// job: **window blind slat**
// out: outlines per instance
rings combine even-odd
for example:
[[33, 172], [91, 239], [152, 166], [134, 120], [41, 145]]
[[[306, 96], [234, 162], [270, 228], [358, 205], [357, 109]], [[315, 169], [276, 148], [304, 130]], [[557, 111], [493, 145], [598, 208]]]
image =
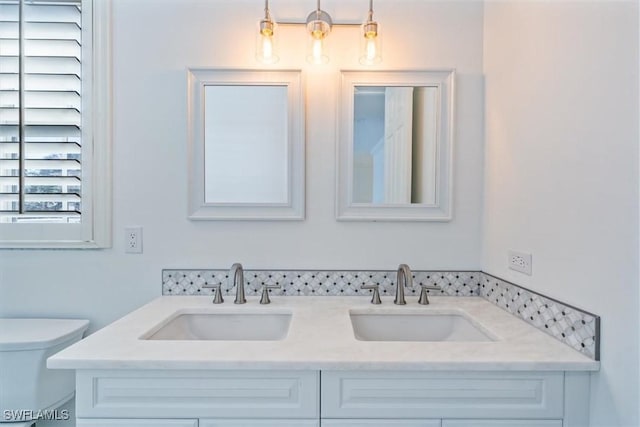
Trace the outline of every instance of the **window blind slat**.
[[[80, 113], [77, 109], [71, 108], [41, 108], [35, 109], [25, 108], [25, 123], [28, 125], [34, 125], [49, 126], [52, 124], [58, 126], [63, 125], [80, 127], [81, 121]], [[17, 108], [3, 108], [3, 118], [10, 124], [17, 124], [19, 111]]]
[[[80, 194], [72, 192], [64, 193], [52, 191], [48, 193], [35, 193], [27, 192], [25, 195], [25, 199], [31, 203], [45, 203], [50, 202], [58, 204], [62, 203], [66, 205], [65, 210], [77, 210], [77, 203], [79, 203], [81, 199]], [[13, 204], [17, 202], [18, 196], [16, 192], [12, 193], [0, 193], [0, 202], [12, 203], [4, 207], [9, 211], [14, 209]]]
[[26, 134], [27, 138], [47, 137], [51, 136], [66, 137], [81, 137], [80, 127], [72, 125], [56, 124], [41, 125], [35, 124], [28, 124], [26, 128]]
[[[76, 176], [31, 176], [26, 178], [27, 182], [28, 180], [27, 187], [30, 185], [54, 186], [67, 185], [79, 185], [81, 181], [80, 177]], [[5, 186], [18, 186], [18, 176], [0, 176], [0, 192], [11, 192], [14, 190], [2, 188]]]
[[36, 211], [29, 211], [25, 214], [20, 216], [16, 215], [17, 211], [13, 210], [0, 210], [0, 215], [5, 216], [10, 216], [14, 219], [13, 223], [35, 223], [39, 222], [44, 223], [57, 223], [61, 222], [68, 223], [77, 223], [81, 214], [79, 211], [64, 211], [50, 212], [42, 210]]
[[[27, 143], [25, 147], [26, 154], [27, 159], [36, 160], [74, 159], [77, 162], [81, 155], [81, 148], [78, 144], [71, 142], [41, 142], [37, 143]], [[17, 143], [12, 145], [7, 143], [5, 147], [0, 147], [0, 161], [11, 159], [18, 159]]]
[[[72, 108], [79, 111], [81, 108], [81, 100], [78, 92], [27, 92], [25, 95], [25, 108], [29, 109], [36, 108]], [[19, 104], [18, 92], [11, 92], [0, 92], [0, 108], [18, 108]]]
[[[25, 23], [25, 38], [28, 40], [47, 40], [51, 39], [66, 40], [71, 40], [79, 44], [81, 28], [75, 23], [38, 22], [36, 23]], [[4, 21], [0, 21], [0, 39], [18, 40], [18, 25], [17, 21], [12, 22]]]
[[[60, 175], [66, 170], [75, 170], [80, 168], [80, 162], [76, 159], [71, 158], [59, 159], [48, 158], [46, 159], [26, 159], [26, 170], [50, 170], [55, 169], [60, 170]], [[16, 169], [18, 166], [18, 159], [4, 159], [0, 158], [0, 160], [2, 167]]]
[[[26, 57], [24, 62], [29, 74], [74, 74], [77, 76], [81, 76], [81, 65], [77, 57], [45, 57], [40, 56], [36, 57]], [[17, 56], [11, 56], [7, 55], [3, 56], [0, 55], [0, 74], [18, 74], [18, 60]]]

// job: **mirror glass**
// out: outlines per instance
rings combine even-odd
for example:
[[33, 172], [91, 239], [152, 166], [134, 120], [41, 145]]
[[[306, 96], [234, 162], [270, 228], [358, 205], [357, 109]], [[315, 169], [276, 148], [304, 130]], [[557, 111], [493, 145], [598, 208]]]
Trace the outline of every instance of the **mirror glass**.
[[193, 68], [187, 72], [189, 137], [189, 220], [304, 220], [305, 152], [304, 103], [301, 70], [256, 70]]
[[277, 86], [207, 85], [205, 89], [205, 128], [204, 132], [205, 176], [205, 203], [286, 203], [288, 198], [287, 95], [287, 86]]
[[338, 220], [357, 221], [449, 221], [452, 217], [452, 135], [454, 111], [454, 70], [424, 71], [342, 71], [338, 131], [338, 164], [337, 173], [336, 214]]
[[414, 87], [356, 86], [354, 90], [353, 157], [353, 202], [375, 204], [434, 204], [436, 193], [435, 183], [437, 123], [436, 125], [438, 88], [426, 86]]

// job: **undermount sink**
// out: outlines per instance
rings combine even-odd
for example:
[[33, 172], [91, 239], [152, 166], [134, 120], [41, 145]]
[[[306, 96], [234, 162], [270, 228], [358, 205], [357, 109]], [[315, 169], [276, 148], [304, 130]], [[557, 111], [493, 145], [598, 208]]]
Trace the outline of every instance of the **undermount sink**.
[[154, 329], [141, 339], [150, 340], [209, 340], [232, 341], [272, 341], [283, 340], [287, 336], [291, 319], [291, 313], [283, 312], [253, 313], [226, 313], [222, 312], [216, 313], [209, 312], [207, 313], [178, 313], [170, 318], [169, 321]]
[[474, 342], [489, 341], [495, 341], [491, 334], [482, 327], [463, 314], [454, 312], [442, 313], [437, 312], [421, 313], [380, 312], [376, 313], [370, 311], [350, 310], [350, 316], [355, 338], [361, 341], [405, 341], [428, 342], [457, 341], [470, 341]]

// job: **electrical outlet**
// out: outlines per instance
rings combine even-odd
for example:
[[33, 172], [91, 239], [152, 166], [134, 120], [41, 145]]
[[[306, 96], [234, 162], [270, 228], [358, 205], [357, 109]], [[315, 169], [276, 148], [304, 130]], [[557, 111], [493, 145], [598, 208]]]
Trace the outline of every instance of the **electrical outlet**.
[[528, 275], [532, 275], [532, 255], [527, 253], [523, 253], [515, 251], [510, 250], [508, 253], [508, 267], [513, 270], [521, 272]]
[[125, 253], [142, 253], [142, 227], [125, 227]]

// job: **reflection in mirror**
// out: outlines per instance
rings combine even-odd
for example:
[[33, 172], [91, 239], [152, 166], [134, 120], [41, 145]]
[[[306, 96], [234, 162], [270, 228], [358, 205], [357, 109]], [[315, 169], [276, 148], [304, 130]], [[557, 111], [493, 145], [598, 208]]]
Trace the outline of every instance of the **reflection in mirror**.
[[263, 86], [207, 85], [205, 89], [205, 203], [286, 203], [288, 195], [287, 132], [287, 86]]
[[434, 204], [436, 191], [435, 184], [435, 165], [437, 127], [436, 123], [437, 87], [406, 87], [356, 86], [354, 92], [353, 195], [353, 203], [394, 204]]
[[304, 103], [300, 70], [244, 70], [196, 68], [188, 70], [189, 118], [189, 218], [194, 220], [304, 220], [305, 158]]
[[452, 143], [454, 108], [454, 70], [437, 70], [433, 71], [342, 71], [338, 129], [336, 215], [339, 220], [361, 221], [449, 221], [452, 214]]

